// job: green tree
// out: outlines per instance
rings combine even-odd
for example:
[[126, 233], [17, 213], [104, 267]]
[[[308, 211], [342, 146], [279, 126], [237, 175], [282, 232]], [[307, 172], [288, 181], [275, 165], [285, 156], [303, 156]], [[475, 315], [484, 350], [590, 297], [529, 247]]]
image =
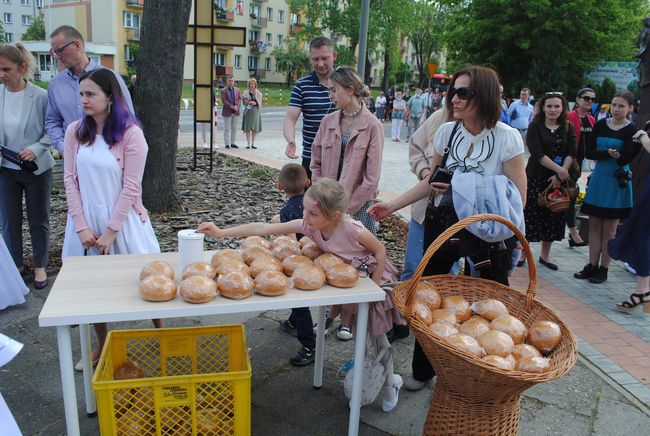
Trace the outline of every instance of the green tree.
[[271, 55], [276, 61], [276, 69], [286, 74], [287, 76], [287, 85], [290, 86], [292, 82], [306, 73], [310, 67], [309, 56], [308, 52], [301, 48], [297, 39], [291, 38], [287, 38], [285, 41], [286, 49], [282, 47], [275, 47], [271, 53]]
[[617, 90], [615, 83], [609, 77], [605, 77], [602, 82], [600, 89], [601, 94], [598, 95], [599, 100], [604, 103], [610, 103], [612, 100]]
[[410, 65], [406, 63], [400, 62], [397, 67], [395, 73], [395, 82], [398, 88], [402, 89], [404, 91], [409, 88], [409, 83], [413, 77], [413, 71]]
[[407, 34], [411, 43], [413, 44], [416, 57], [416, 64], [419, 74], [419, 87], [425, 87], [428, 83], [428, 78], [427, 61], [436, 53], [441, 52], [443, 45], [444, 21], [447, 13], [445, 5], [436, 0], [425, 0], [415, 3], [413, 10], [413, 17], [407, 27]]
[[356, 68], [356, 64], [355, 55], [353, 51], [347, 46], [343, 45], [337, 45], [335, 48], [336, 55], [336, 59], [335, 63], [339, 66], [348, 66]]
[[129, 49], [132, 59], [132, 61], [128, 61], [127, 64], [127, 73], [128, 77], [132, 76], [132, 75], [137, 73], [136, 70], [136, 63], [137, 59], [140, 49], [140, 45], [137, 43], [133, 43], [129, 45]]
[[646, 0], [500, 0], [496, 2], [492, 0], [446, 0], [449, 9], [445, 35], [450, 63], [455, 66], [470, 64], [491, 64], [496, 67], [507, 90], [513, 92], [524, 86], [530, 86], [535, 94], [550, 90], [561, 91], [574, 90], [582, 84], [584, 73], [598, 60], [618, 61], [634, 59], [635, 43], [641, 27], [641, 19], [647, 10]]
[[45, 27], [43, 17], [39, 16], [34, 18], [24, 34], [22, 36], [22, 40], [27, 41], [45, 41], [46, 38], [45, 33]]

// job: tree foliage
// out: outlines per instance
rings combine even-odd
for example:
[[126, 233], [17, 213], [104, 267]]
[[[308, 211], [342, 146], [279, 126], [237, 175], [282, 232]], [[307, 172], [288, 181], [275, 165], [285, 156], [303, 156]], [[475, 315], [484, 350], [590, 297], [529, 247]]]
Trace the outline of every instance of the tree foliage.
[[425, 87], [428, 83], [428, 76], [427, 63], [431, 57], [442, 50], [445, 18], [447, 13], [447, 7], [439, 1], [435, 0], [424, 0], [415, 3], [413, 9], [413, 17], [410, 19], [411, 23], [407, 28], [407, 35], [410, 41], [413, 45], [416, 56], [416, 65], [419, 75], [419, 87]]
[[27, 41], [45, 41], [46, 38], [45, 33], [45, 27], [43, 17], [39, 16], [34, 18], [24, 34], [22, 36], [22, 40]]
[[293, 81], [302, 76], [309, 70], [310, 66], [308, 52], [301, 48], [297, 39], [291, 38], [287, 38], [285, 41], [286, 49], [283, 47], [275, 47], [271, 53], [271, 55], [276, 61], [276, 69], [286, 74], [287, 76], [287, 85], [291, 85]]
[[603, 60], [611, 61], [634, 60], [635, 43], [641, 27], [641, 19], [646, 11], [646, 0], [446, 0], [449, 11], [445, 34], [450, 64], [456, 67], [468, 64], [490, 64], [496, 67], [508, 92], [513, 93], [523, 86], [528, 86], [536, 93], [552, 90], [563, 91], [574, 90], [582, 84], [584, 74], [595, 62]]

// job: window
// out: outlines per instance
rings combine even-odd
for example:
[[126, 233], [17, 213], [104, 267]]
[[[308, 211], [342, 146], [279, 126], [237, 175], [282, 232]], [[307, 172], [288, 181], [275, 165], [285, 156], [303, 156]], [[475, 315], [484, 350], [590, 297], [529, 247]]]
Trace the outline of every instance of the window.
[[251, 18], [256, 18], [260, 17], [261, 11], [261, 9], [259, 5], [251, 3], [250, 6], [250, 10], [249, 8]]
[[260, 40], [260, 32], [258, 31], [253, 30], [249, 30], [249, 41], [256, 41]]
[[256, 57], [250, 56], [248, 56], [248, 69], [251, 70], [257, 70], [258, 66], [258, 60], [260, 60]]
[[294, 14], [292, 13], [290, 17], [292, 26], [293, 25], [301, 23], [300, 22], [300, 17], [298, 14]]
[[102, 65], [100, 56], [98, 55], [88, 55], [88, 56], [90, 60], [95, 62], [98, 65]]
[[124, 45], [124, 60], [128, 62], [131, 61], [135, 60], [134, 59], [131, 52], [131, 47], [128, 45]]
[[41, 8], [42, 8], [43, 4], [43, 0], [35, 0], [36, 7]]
[[11, 24], [12, 22], [12, 14], [10, 13], [4, 13], [3, 16], [3, 22], [6, 24]]
[[278, 10], [278, 23], [284, 23], [284, 10]]
[[213, 55], [213, 61], [215, 66], [225, 66], [225, 54], [220, 52], [215, 52]]
[[264, 61], [264, 67], [266, 71], [270, 71], [271, 69], [271, 60], [270, 58], [266, 58]]
[[123, 26], [126, 28], [139, 28], [139, 14], [125, 11], [123, 13]]
[[227, 9], [227, 0], [214, 0], [215, 8], [225, 10]]
[[269, 21], [273, 21], [273, 8], [268, 7], [267, 10], [267, 20]]
[[270, 33], [266, 33], [266, 43], [271, 44], [272, 44], [272, 34]]
[[21, 0], [21, 5], [24, 6], [29, 6], [29, 0]]
[[11, 0], [3, 0], [3, 3], [7, 4], [11, 4]]
[[5, 41], [8, 42], [13, 42], [13, 34], [11, 33], [5, 33]]
[[39, 68], [40, 71], [50, 71], [51, 67], [51, 59], [49, 54], [40, 53], [38, 56], [38, 60]]
[[283, 35], [279, 34], [277, 36], [277, 46], [282, 47], [283, 45]]
[[235, 55], [234, 63], [234, 67], [238, 69], [242, 68], [241, 67], [241, 55]]
[[32, 16], [28, 15], [22, 15], [21, 18], [22, 25], [28, 26], [31, 24], [32, 20]]

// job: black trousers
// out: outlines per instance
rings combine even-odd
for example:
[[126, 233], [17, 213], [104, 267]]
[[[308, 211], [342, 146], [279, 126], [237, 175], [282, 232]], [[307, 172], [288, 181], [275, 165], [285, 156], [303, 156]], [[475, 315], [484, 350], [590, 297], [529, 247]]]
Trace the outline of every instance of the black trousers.
[[[511, 262], [510, 257], [510, 250], [490, 251], [490, 260], [493, 266], [480, 270], [480, 274], [481, 278], [492, 280], [507, 285], [509, 284], [507, 273]], [[423, 382], [430, 380], [435, 376], [435, 372], [417, 339], [415, 342], [412, 364], [412, 372], [415, 380]], [[424, 276], [430, 275], [447, 274], [454, 262], [438, 259], [433, 257], [425, 269]]]
[[304, 169], [305, 169], [309, 180], [311, 180], [312, 173], [311, 172], [310, 168], [311, 158], [307, 158], [303, 157], [302, 159], [302, 163], [301, 163]]
[[0, 225], [2, 229], [4, 241], [17, 267], [21, 268], [23, 264], [23, 244], [22, 233], [23, 211], [22, 202], [24, 194], [28, 222], [32, 245], [33, 257], [35, 267], [46, 267], [49, 260], [49, 242], [50, 226], [49, 222], [50, 204], [50, 198], [52, 183], [52, 169], [48, 170], [39, 175], [22, 171], [1, 167], [0, 172]]
[[296, 326], [297, 338], [304, 347], [311, 349], [315, 349], [315, 335], [313, 329], [313, 323], [310, 310], [307, 306], [303, 308], [292, 308], [289, 320], [292, 324]]

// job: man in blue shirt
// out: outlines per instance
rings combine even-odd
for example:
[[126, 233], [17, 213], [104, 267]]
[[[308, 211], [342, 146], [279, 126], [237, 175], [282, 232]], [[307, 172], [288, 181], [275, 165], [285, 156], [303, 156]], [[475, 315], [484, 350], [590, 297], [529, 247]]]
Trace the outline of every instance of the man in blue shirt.
[[[51, 55], [66, 68], [55, 76], [49, 83], [48, 92], [48, 107], [45, 122], [45, 127], [55, 149], [63, 154], [65, 130], [71, 123], [82, 118], [84, 114], [79, 93], [79, 77], [86, 72], [103, 67], [87, 57], [85, 50], [84, 40], [81, 34], [72, 26], [63, 25], [54, 30], [50, 36], [51, 40]], [[114, 72], [129, 108], [133, 112], [131, 96], [121, 76]]]
[[525, 144], [526, 144], [526, 136], [529, 124], [532, 120], [533, 114], [533, 107], [529, 102], [530, 92], [529, 88], [522, 88], [520, 92], [520, 99], [511, 103], [507, 115], [510, 121], [510, 125], [519, 131]]
[[313, 38], [309, 43], [310, 55], [310, 62], [314, 70], [296, 82], [292, 92], [288, 110], [284, 120], [283, 133], [287, 143], [285, 154], [292, 159], [297, 159], [295, 137], [295, 125], [302, 112], [303, 118], [303, 126], [302, 133], [303, 139], [302, 164], [311, 180], [310, 164], [311, 160], [311, 146], [324, 116], [336, 110], [335, 104], [331, 101], [328, 88], [328, 81], [333, 69], [336, 53], [333, 48], [333, 42], [324, 36]]

